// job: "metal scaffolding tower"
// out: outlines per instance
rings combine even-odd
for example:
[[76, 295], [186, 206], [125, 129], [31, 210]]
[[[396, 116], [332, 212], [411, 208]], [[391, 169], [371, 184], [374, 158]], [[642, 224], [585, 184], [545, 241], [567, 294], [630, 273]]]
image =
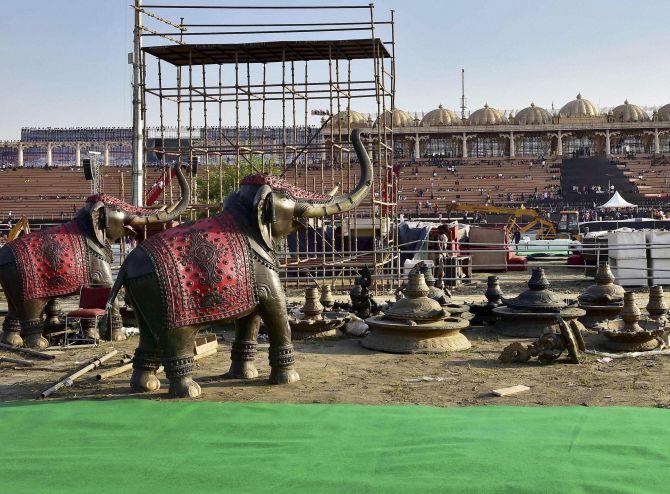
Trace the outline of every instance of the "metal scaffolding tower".
[[[377, 21], [373, 4], [249, 6], [187, 3], [143, 5], [135, 0], [135, 62], [139, 62], [134, 86], [141, 92], [134, 100], [134, 122], [142, 132], [134, 132], [134, 145], [143, 146], [141, 154], [133, 160], [134, 172], [140, 173], [148, 155], [157, 156], [166, 171], [172, 161], [198, 163], [198, 174], [191, 174], [192, 203], [191, 216], [210, 214], [219, 208], [231, 186], [236, 187], [245, 173], [279, 174], [297, 186], [322, 194], [337, 184], [342, 194], [356, 187], [358, 166], [349, 139], [356, 111], [368, 112], [369, 137], [366, 143], [373, 158], [374, 182], [369, 198], [354, 211], [312, 222], [308, 231], [288, 238], [281, 256], [286, 282], [299, 286], [321, 279], [347, 286], [363, 265], [373, 266], [380, 280], [389, 285], [398, 279], [399, 267], [396, 212], [397, 175], [393, 165], [393, 117], [395, 108], [395, 40], [393, 11], [389, 20]], [[158, 134], [148, 138], [147, 119], [158, 121]], [[164, 202], [172, 201], [172, 187], [164, 187]], [[322, 116], [320, 125], [311, 124], [315, 114]], [[133, 179], [133, 189], [147, 190]]]

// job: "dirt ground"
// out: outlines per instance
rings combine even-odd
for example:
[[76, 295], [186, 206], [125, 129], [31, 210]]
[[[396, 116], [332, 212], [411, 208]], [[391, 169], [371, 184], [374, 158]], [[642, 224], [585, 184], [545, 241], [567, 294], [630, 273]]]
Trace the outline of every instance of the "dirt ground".
[[[555, 363], [550, 365], [530, 364], [503, 365], [496, 359], [502, 349], [514, 339], [498, 337], [491, 327], [467, 329], [463, 332], [473, 344], [470, 350], [456, 353], [433, 355], [401, 355], [376, 352], [364, 349], [356, 338], [343, 337], [325, 341], [296, 342], [296, 367], [301, 377], [300, 382], [286, 386], [272, 386], [267, 383], [269, 372], [266, 343], [260, 342], [256, 363], [261, 376], [253, 380], [226, 380], [222, 376], [228, 368], [232, 332], [223, 332], [219, 353], [196, 363], [195, 379], [203, 387], [203, 400], [244, 402], [251, 401], [307, 403], [415, 404], [440, 406], [501, 405], [576, 405], [591, 406], [624, 405], [670, 407], [670, 391], [665, 380], [670, 366], [670, 356], [652, 356], [618, 359], [603, 364], [596, 355], [584, 355], [581, 364]], [[100, 356], [115, 348], [120, 352], [102, 368], [114, 367], [123, 353], [132, 354], [137, 343], [136, 336], [126, 341], [102, 344], [99, 348], [55, 349], [57, 356], [53, 361], [37, 361], [36, 366], [22, 368], [0, 362], [0, 402], [35, 399], [44, 390], [92, 357]], [[162, 389], [152, 395], [133, 394], [128, 387], [129, 373], [96, 382], [94, 371], [74, 382], [74, 386], [60, 389], [49, 399], [60, 399], [145, 397], [149, 399], [167, 399], [167, 382], [161, 373]], [[580, 271], [556, 264], [548, 272], [553, 290], [574, 297], [592, 282]], [[531, 272], [501, 273], [501, 286], [506, 295], [512, 296], [523, 290]], [[480, 274], [473, 284], [455, 290], [454, 298], [459, 301], [482, 301], [486, 275]], [[493, 397], [491, 390], [518, 384], [528, 385], [531, 390], [507, 397]], [[587, 347], [598, 347], [599, 336], [591, 335], [587, 337]], [[646, 302], [646, 290], [641, 289], [636, 297], [641, 308]], [[441, 380], [412, 382], [424, 376]], [[0, 350], [0, 356], [20, 356]]]

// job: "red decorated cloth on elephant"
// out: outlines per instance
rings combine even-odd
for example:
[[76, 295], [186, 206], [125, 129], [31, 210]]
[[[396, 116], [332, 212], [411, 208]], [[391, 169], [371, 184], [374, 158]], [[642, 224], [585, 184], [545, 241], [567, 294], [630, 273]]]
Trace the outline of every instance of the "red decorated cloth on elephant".
[[169, 329], [216, 320], [232, 318], [242, 315], [254, 307], [258, 300], [254, 286], [252, 263], [248, 241], [229, 212], [225, 212], [216, 216], [166, 230], [149, 238], [138, 246], [147, 252], [153, 261], [166, 311], [167, 325]]
[[23, 299], [28, 300], [60, 296], [75, 293], [83, 286], [89, 284], [89, 272], [86, 252], [85, 237], [80, 231], [76, 221], [72, 221], [65, 224], [30, 233], [8, 243], [13, 253], [21, 280]]
[[284, 193], [295, 200], [303, 200], [313, 202], [324, 203], [329, 201], [333, 198], [328, 195], [309, 191], [296, 186], [277, 176], [262, 174], [254, 174], [246, 176], [239, 185], [267, 185], [271, 187], [273, 191]]

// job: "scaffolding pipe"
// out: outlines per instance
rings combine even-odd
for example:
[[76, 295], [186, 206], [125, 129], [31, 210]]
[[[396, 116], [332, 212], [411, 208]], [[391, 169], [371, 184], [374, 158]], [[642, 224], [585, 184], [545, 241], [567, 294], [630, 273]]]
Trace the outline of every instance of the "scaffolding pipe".
[[133, 64], [133, 99], [132, 103], [133, 125], [133, 136], [132, 177], [132, 201], [135, 206], [143, 206], [144, 162], [144, 137], [143, 139], [144, 125], [142, 114], [141, 62], [142, 58], [142, 0], [135, 0], [135, 7], [134, 11], [135, 17]]

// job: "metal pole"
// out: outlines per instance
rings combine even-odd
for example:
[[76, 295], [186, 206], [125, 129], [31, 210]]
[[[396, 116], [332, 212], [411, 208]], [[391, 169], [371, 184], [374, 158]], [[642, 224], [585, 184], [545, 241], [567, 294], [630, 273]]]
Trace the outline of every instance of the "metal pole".
[[143, 130], [144, 124], [142, 116], [142, 95], [140, 82], [141, 78], [142, 23], [142, 0], [135, 0], [135, 17], [134, 40], [133, 65], [133, 148], [132, 175], [132, 200], [134, 205], [139, 206], [143, 206], [143, 192], [144, 158], [143, 153], [144, 147]]

